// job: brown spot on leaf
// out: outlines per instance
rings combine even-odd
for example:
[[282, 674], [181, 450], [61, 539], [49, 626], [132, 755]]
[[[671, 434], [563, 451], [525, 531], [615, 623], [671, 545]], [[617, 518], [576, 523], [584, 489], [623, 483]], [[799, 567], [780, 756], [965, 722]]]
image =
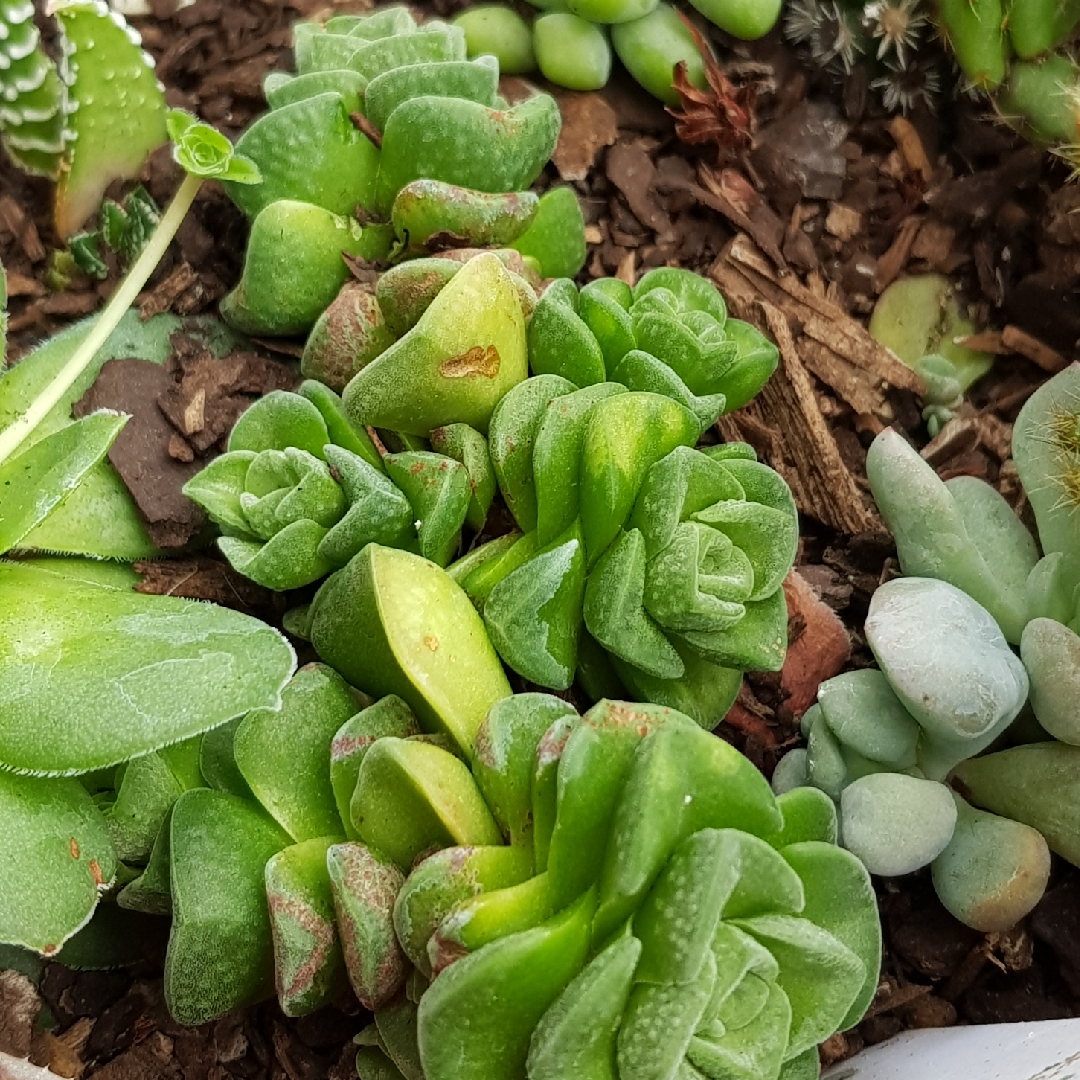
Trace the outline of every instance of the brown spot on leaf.
[[439, 374], [446, 378], [461, 378], [478, 375], [487, 378], [495, 378], [499, 373], [501, 360], [498, 350], [493, 344], [486, 347], [474, 346], [464, 353], [447, 359], [439, 365]]
[[79, 858], [80, 852], [79, 846], [76, 839], [73, 837], [69, 839], [69, 851], [72, 858], [77, 860]]
[[423, 643], [430, 651], [437, 652], [439, 648], [439, 639], [433, 635], [426, 635], [423, 639]]
[[104, 879], [99, 865], [97, 861], [92, 858], [89, 862], [89, 869], [93, 880], [96, 885], [100, 887], [104, 884]]

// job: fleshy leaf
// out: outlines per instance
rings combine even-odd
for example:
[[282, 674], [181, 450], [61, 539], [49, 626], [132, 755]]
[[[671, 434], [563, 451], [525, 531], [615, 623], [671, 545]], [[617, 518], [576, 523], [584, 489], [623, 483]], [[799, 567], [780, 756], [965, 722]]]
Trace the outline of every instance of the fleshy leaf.
[[278, 633], [257, 620], [234, 611], [177, 598], [147, 596], [83, 582], [17, 564], [0, 564], [0, 719], [0, 761], [15, 769], [45, 773], [88, 772], [199, 734], [253, 707], [274, 707], [296, 661], [292, 649]]
[[94, 210], [111, 182], [136, 177], [149, 153], [166, 141], [165, 103], [148, 54], [140, 50], [141, 37], [113, 12], [95, 3], [68, 3], [54, 10], [61, 32], [61, 77], [68, 87], [67, 115], [72, 139], [66, 169], [61, 173], [56, 196], [56, 223], [59, 234], [65, 238], [78, 230]]
[[5, 868], [0, 877], [0, 941], [50, 955], [87, 922], [96, 907], [102, 889], [111, 885], [118, 867], [105, 822], [85, 788], [75, 780], [34, 778], [0, 771], [0, 862]]
[[171, 868], [173, 920], [165, 966], [165, 1000], [174, 1019], [189, 1026], [213, 1020], [231, 1009], [269, 997], [274, 991], [272, 935], [264, 880], [266, 862], [290, 843], [287, 834], [250, 802], [205, 788], [186, 792], [174, 805], [171, 823]]
[[0, 523], [0, 555], [14, 547], [77, 487], [89, 470], [103, 458], [116, 436], [127, 421], [127, 417], [109, 412], [94, 413], [46, 437], [0, 465], [0, 488], [3, 492], [4, 510]]

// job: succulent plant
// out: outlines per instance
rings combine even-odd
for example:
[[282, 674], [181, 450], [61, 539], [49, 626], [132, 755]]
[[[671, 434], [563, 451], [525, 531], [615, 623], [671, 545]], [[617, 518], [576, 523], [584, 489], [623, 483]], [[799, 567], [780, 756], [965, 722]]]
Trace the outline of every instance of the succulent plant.
[[[932, 861], [935, 888], [950, 911], [979, 930], [1003, 929], [1037, 904], [1049, 876], [1049, 849], [1075, 862], [1080, 856], [1080, 840], [1059, 809], [1070, 804], [1074, 747], [1080, 744], [1076, 704], [1080, 681], [1080, 539], [1070, 485], [1080, 463], [1080, 368], [1073, 366], [1046, 382], [1025, 404], [1013, 428], [1013, 456], [1038, 524], [1042, 551], [994, 487], [969, 476], [943, 482], [902, 438], [890, 430], [876, 437], [866, 460], [871, 487], [895, 538], [904, 577], [880, 587], [872, 599], [865, 634], [881, 670], [852, 672], [823, 683], [802, 725], [809, 744], [784, 758], [773, 780], [778, 791], [810, 783], [840, 802], [843, 841], [874, 873], [906, 873]], [[1028, 700], [1038, 731], [1057, 740], [978, 756], [1003, 734]], [[951, 774], [959, 795], [940, 784]]]
[[412, 549], [443, 565], [451, 559], [474, 492], [467, 467], [455, 458], [420, 450], [380, 456], [365, 429], [350, 424], [339, 398], [326, 387], [308, 381], [297, 394], [274, 390], [246, 411], [233, 428], [227, 450], [187, 483], [184, 489], [223, 530], [218, 546], [236, 569], [258, 583], [277, 590], [297, 588], [318, 580], [348, 562], [363, 546], [371, 542]]
[[153, 73], [153, 60], [140, 49], [141, 39], [103, 0], [65, 2], [51, 7], [59, 32], [60, 62], [58, 66], [42, 51], [30, 1], [4, 0], [0, 9], [0, 136], [15, 163], [28, 171], [57, 179], [55, 219], [61, 237], [73, 236], [96, 209], [110, 182], [136, 177], [150, 151], [166, 141], [164, 94]]
[[673, 399], [607, 382], [581, 389], [551, 374], [524, 382], [502, 401], [491, 422], [491, 452], [500, 488], [524, 535], [508, 553], [494, 547], [453, 569], [481, 609], [494, 644], [509, 665], [534, 682], [558, 689], [567, 688], [587, 660], [604, 665], [602, 648], [627, 688], [643, 698], [681, 707], [704, 724], [712, 724], [727, 710], [743, 669], [779, 669], [786, 645], [786, 608], [780, 586], [793, 561], [797, 536], [795, 505], [784, 482], [741, 445], [694, 451], [699, 422]]
[[[458, 679], [437, 690], [424, 678], [359, 710], [347, 684], [329, 668], [310, 664], [285, 688], [281, 714], [257, 709], [235, 728], [233, 755], [248, 791], [190, 790], [176, 798], [167, 827], [173, 923], [166, 972], [166, 998], [176, 1019], [194, 1024], [276, 991], [288, 1015], [307, 1013], [334, 997], [346, 977], [376, 1021], [359, 1039], [359, 1076], [551, 1078], [604, 1068], [611, 1076], [666, 1075], [677, 1068], [764, 1080], [816, 1071], [816, 1043], [859, 1019], [876, 989], [881, 937], [868, 876], [857, 860], [834, 845], [836, 822], [828, 803], [799, 792], [776, 799], [748, 760], [674, 710], [603, 700], [582, 718], [566, 702], [540, 693], [510, 696], [504, 682], [465, 706], [474, 681]], [[371, 609], [363, 591], [391, 585], [365, 576], [384, 560], [422, 587], [457, 590], [458, 602], [438, 602], [447, 643], [464, 660], [475, 611], [446, 575], [411, 555], [371, 546], [340, 573], [344, 593], [316, 599], [315, 625], [328, 616], [375, 647], [399, 616], [387, 607]]]
[[944, 275], [928, 274], [899, 279], [884, 290], [874, 308], [869, 327], [871, 335], [923, 378], [927, 388], [923, 416], [931, 437], [936, 435], [961, 404], [964, 392], [991, 368], [994, 356], [958, 345], [957, 340], [975, 332], [975, 324], [963, 314], [948, 279]]

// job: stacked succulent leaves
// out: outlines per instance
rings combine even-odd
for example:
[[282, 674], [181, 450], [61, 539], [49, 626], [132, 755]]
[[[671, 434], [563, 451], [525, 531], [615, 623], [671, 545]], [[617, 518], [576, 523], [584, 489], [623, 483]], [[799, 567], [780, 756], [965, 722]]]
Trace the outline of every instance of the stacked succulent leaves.
[[[1077, 706], [1080, 683], [1080, 501], [1080, 370], [1074, 366], [1051, 379], [1026, 402], [1013, 429], [1013, 458], [1039, 527], [1038, 545], [997, 490], [981, 480], [961, 476], [943, 483], [901, 437], [889, 430], [876, 438], [866, 462], [873, 492], [895, 537], [904, 577], [879, 588], [872, 601], [865, 634], [882, 670], [844, 674], [822, 685], [816, 706], [803, 719], [809, 746], [784, 758], [774, 781], [780, 791], [808, 781], [840, 802], [844, 843], [876, 873], [903, 874], [931, 862], [937, 893], [958, 918], [981, 930], [1005, 929], [1036, 905], [1048, 881], [1051, 850], [1076, 863], [1080, 858], [1080, 836], [1061, 808], [1075, 804], [1080, 741]], [[1007, 731], [1016, 746], [978, 758]], [[964, 798], [940, 784], [951, 774]], [[1009, 728], [1027, 702], [1032, 716]]]
[[[285, 690], [283, 710], [250, 712], [232, 733], [232, 791], [191, 790], [174, 802], [167, 834], [173, 917], [165, 989], [173, 1014], [185, 1022], [200, 1022], [275, 988], [285, 1012], [298, 1016], [334, 999], [347, 979], [376, 1022], [358, 1041], [360, 1077], [551, 1078], [574, 1075], [747, 1077], [816, 1076], [816, 1043], [861, 1016], [876, 987], [880, 937], [869, 876], [855, 858], [835, 846], [835, 817], [827, 799], [809, 790], [775, 799], [750, 762], [676, 711], [603, 701], [582, 718], [566, 702], [539, 693], [511, 696], [435, 723], [419, 720], [404, 699], [390, 695], [359, 711], [347, 685], [329, 667], [303, 668]], [[416, 556], [371, 546], [361, 558], [368, 565], [318, 605], [314, 620], [355, 621], [391, 577], [432, 573]], [[145, 875], [121, 895], [121, 903], [166, 902], [157, 848]], [[439, 629], [468, 635], [479, 625], [467, 601]], [[416, 684], [407, 695], [430, 717], [433, 696]], [[398, 617], [384, 607], [375, 616], [389, 640]], [[483, 679], [476, 663], [462, 675]]]
[[73, 235], [96, 209], [110, 182], [136, 176], [147, 154], [166, 140], [164, 99], [149, 56], [140, 50], [140, 36], [101, 0], [52, 5], [59, 32], [60, 62], [56, 65], [42, 50], [30, 0], [4, 0], [0, 5], [0, 138], [13, 161], [27, 171], [57, 179], [56, 222], [60, 235]]
[[[837, 847], [835, 809], [819, 792], [776, 797], [750, 762], [706, 730], [728, 707], [745, 667], [779, 667], [787, 635], [781, 584], [793, 561], [798, 524], [789, 490], [746, 446], [693, 447], [718, 417], [756, 394], [777, 363], [776, 350], [750, 326], [731, 319], [714, 287], [687, 271], [657, 270], [632, 288], [608, 279], [579, 290], [572, 281], [584, 258], [581, 212], [571, 191], [526, 192], [552, 151], [559, 114], [546, 94], [507, 108], [495, 95], [497, 68], [464, 58], [462, 31], [392, 10], [297, 29], [298, 75], [270, 80], [271, 111], [242, 137], [238, 159], [174, 115], [178, 157], [220, 162], [226, 188], [254, 220], [243, 280], [222, 309], [237, 331], [307, 335], [300, 392], [267, 395], [233, 426], [228, 449], [187, 485], [221, 529], [220, 548], [239, 571], [277, 591], [321, 585], [285, 622], [324, 661], [299, 670], [289, 644], [258, 620], [208, 605], [133, 593], [127, 567], [58, 558], [0, 564], [6, 603], [0, 611], [0, 852], [11, 869], [0, 886], [0, 942], [75, 961], [87, 947], [111, 958], [136, 915], [171, 916], [165, 995], [176, 1019], [196, 1024], [275, 993], [294, 1016], [332, 1002], [348, 983], [376, 1017], [358, 1052], [359, 1076], [440, 1080], [588, 1075], [802, 1080], [817, 1075], [817, 1043], [859, 1019], [876, 987], [881, 942], [869, 876], [855, 857]], [[68, 406], [116, 348], [158, 359], [172, 322], [127, 320], [4, 468], [36, 467], [101, 513], [118, 503], [88, 481], [125, 418], [102, 412], [71, 425]], [[0, 406], [16, 417], [86, 335], [83, 327], [26, 359], [0, 383]], [[512, 694], [504, 663], [542, 685], [565, 690], [576, 677], [597, 705], [585, 716], [548, 694]], [[481, 538], [497, 491], [520, 528], [479, 546], [445, 571], [467, 538]], [[93, 427], [77, 474], [57, 478], [54, 441], [85, 435]], [[24, 542], [41, 519], [24, 506], [0, 528], [0, 551]], [[107, 552], [82, 513], [66, 521], [93, 554], [131, 554], [126, 542]], [[397, 264], [377, 278], [351, 275], [343, 256]], [[237, 338], [203, 328], [219, 353]], [[627, 692], [662, 705], [613, 701]]]

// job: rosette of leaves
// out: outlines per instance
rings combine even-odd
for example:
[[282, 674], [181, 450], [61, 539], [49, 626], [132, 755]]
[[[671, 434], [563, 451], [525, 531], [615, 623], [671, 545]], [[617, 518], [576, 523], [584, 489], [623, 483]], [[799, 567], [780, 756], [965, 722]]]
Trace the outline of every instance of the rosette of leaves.
[[[835, 846], [835, 811], [820, 793], [802, 791], [776, 799], [750, 762], [676, 711], [604, 700], [582, 718], [566, 702], [543, 694], [495, 695], [468, 725], [474, 734], [463, 747], [425, 719], [431, 698], [419, 682], [407, 692], [414, 703], [390, 695], [352, 715], [346, 683], [318, 665], [302, 670], [285, 693], [284, 716], [262, 710], [248, 715], [235, 731], [233, 757], [248, 790], [188, 792], [174, 806], [170, 838], [172, 927], [165, 994], [176, 1019], [196, 1024], [276, 990], [286, 1012], [295, 1016], [334, 998], [346, 976], [376, 1022], [357, 1042], [360, 1077], [553, 1078], [605, 1069], [610, 1076], [670, 1075], [691, 1068], [705, 1076], [762, 1080], [816, 1074], [816, 1043], [860, 1018], [876, 987], [881, 937], [868, 875], [856, 859]], [[398, 615], [380, 607], [373, 621], [357, 621], [381, 561], [415, 564], [417, 588], [451, 589], [459, 634], [476, 631], [478, 616], [445, 574], [404, 553], [369, 548], [339, 582], [344, 593], [315, 603], [314, 627], [327, 618], [379, 647]], [[226, 820], [251, 834], [260, 822], [260, 844], [238, 844]], [[472, 681], [493, 661], [475, 653], [465, 671]]]
[[908, 444], [890, 430], [878, 436], [868, 455], [868, 474], [874, 494], [895, 537], [902, 570], [906, 573], [938, 578], [963, 590], [992, 614], [1008, 641], [1018, 646], [1032, 683], [1032, 707], [1040, 723], [1054, 738], [1080, 745], [1080, 728], [1073, 703], [1080, 680], [1080, 372], [1075, 364], [1052, 378], [1027, 400], [1013, 428], [1013, 458], [1038, 528], [1038, 544], [995, 488], [977, 478], [957, 477], [943, 483]]
[[154, 75], [152, 58], [140, 49], [141, 37], [102, 0], [68, 2], [51, 5], [58, 29], [59, 64], [54, 63], [41, 48], [39, 32], [33, 21], [34, 5], [27, 0], [4, 0], [0, 5], [0, 136], [13, 161], [26, 171], [57, 179], [55, 214], [58, 233], [65, 237], [76, 233], [97, 207], [109, 183], [137, 176], [149, 152], [166, 141], [164, 93]]
[[899, 578], [876, 590], [864, 632], [880, 668], [850, 672], [821, 683], [817, 704], [806, 713], [801, 724], [807, 747], [789, 752], [778, 765], [772, 781], [778, 792], [811, 783], [838, 803], [843, 843], [874, 873], [894, 877], [930, 864], [939, 897], [957, 917], [980, 931], [1008, 929], [1035, 907], [1046, 886], [1051, 863], [1045, 838], [1028, 825], [976, 810], [943, 783], [952, 769], [985, 750], [1011, 725], [1027, 698], [1028, 676], [988, 613], [958, 589], [934, 579]]
[[[240, 208], [253, 217], [280, 198], [310, 203], [343, 217], [357, 210], [388, 220], [399, 192], [412, 181], [433, 180], [480, 193], [497, 194], [527, 190], [551, 155], [560, 125], [558, 108], [550, 95], [539, 93], [509, 108], [497, 95], [498, 64], [493, 56], [467, 61], [464, 31], [435, 19], [419, 26], [404, 7], [393, 7], [368, 15], [334, 17], [325, 26], [301, 22], [294, 28], [297, 74], [272, 73], [265, 88], [271, 111], [255, 122], [236, 145], [261, 168], [265, 181], [258, 190], [225, 186]], [[522, 219], [519, 233], [529, 224]]]
[[552, 282], [542, 294], [529, 327], [530, 367], [534, 374], [556, 374], [582, 388], [607, 381], [623, 384], [632, 390], [663, 393], [684, 405], [698, 418], [702, 431], [712, 425], [719, 416], [741, 407], [759, 391], [778, 364], [777, 348], [748, 323], [728, 318], [725, 302], [716, 287], [698, 274], [676, 268], [660, 268], [647, 272], [633, 289], [616, 278], [597, 279], [578, 291], [569, 279]]
[[322, 384], [308, 382], [296, 394], [275, 390], [246, 411], [231, 432], [227, 451], [190, 480], [183, 489], [223, 531], [217, 545], [236, 570], [267, 588], [286, 590], [309, 584], [347, 563], [365, 544], [374, 543], [411, 549], [444, 566], [453, 556], [474, 492], [466, 466], [454, 458], [422, 450], [380, 456], [366, 431], [349, 423], [339, 397]]
[[539, 375], [519, 385], [502, 400], [491, 421], [490, 449], [500, 490], [524, 535], [509, 547], [501, 540], [471, 554], [452, 570], [481, 609], [492, 641], [509, 666], [537, 684], [565, 690], [579, 673], [589, 693], [622, 684], [636, 696], [680, 708], [708, 725], [728, 709], [744, 669], [779, 670], [786, 647], [786, 609], [781, 584], [793, 562], [798, 530], [794, 502], [783, 480], [741, 444], [694, 450], [700, 427], [698, 417], [672, 398], [606, 382], [579, 389], [557, 375]]

